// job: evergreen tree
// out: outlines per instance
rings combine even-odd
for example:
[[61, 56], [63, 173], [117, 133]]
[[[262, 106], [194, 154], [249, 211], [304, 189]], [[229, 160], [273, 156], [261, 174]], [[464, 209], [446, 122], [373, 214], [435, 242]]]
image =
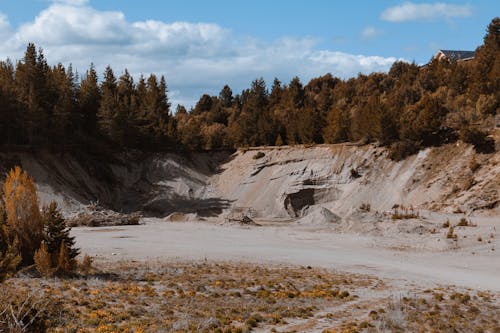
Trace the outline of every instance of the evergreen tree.
[[118, 107], [117, 94], [117, 82], [113, 71], [111, 67], [107, 66], [104, 73], [104, 79], [101, 85], [101, 99], [98, 111], [98, 123], [100, 131], [105, 137], [107, 137], [116, 142], [120, 130], [117, 126], [116, 120]]
[[91, 64], [80, 84], [80, 87], [78, 93], [78, 108], [80, 117], [79, 122], [81, 130], [85, 137], [89, 136], [94, 136], [97, 132], [97, 115], [100, 103], [101, 95], [100, 89], [98, 83], [98, 77], [93, 64]]
[[231, 107], [233, 100], [233, 93], [231, 89], [228, 85], [225, 85], [219, 94], [219, 100], [221, 104], [222, 107], [226, 108]]
[[150, 145], [159, 146], [165, 146], [169, 139], [168, 137], [170, 117], [170, 104], [167, 95], [167, 85], [164, 77], [162, 75], [159, 84], [156, 75], [151, 74], [147, 80], [146, 87], [146, 92], [144, 96], [141, 96], [143, 92], [139, 92], [140, 105], [141, 109], [141, 122], [142, 126], [141, 131], [150, 141]]
[[72, 229], [67, 226], [65, 220], [62, 215], [55, 202], [51, 202], [49, 205], [44, 207], [42, 213], [42, 218], [44, 225], [44, 242], [47, 247], [47, 251], [55, 257], [58, 253], [61, 247], [61, 244], [64, 243], [66, 248], [68, 257], [70, 260], [74, 260], [79, 254], [79, 250], [75, 246], [75, 242], [74, 237], [70, 236], [70, 230]]
[[75, 119], [74, 118], [75, 114], [74, 110], [75, 106], [75, 86], [73, 74], [71, 69], [69, 69], [70, 76], [69, 77], [64, 67], [60, 63], [51, 70], [48, 82], [50, 87], [51, 95], [51, 124], [50, 128], [51, 132], [51, 139], [53, 143], [73, 141]]
[[136, 127], [138, 123], [137, 119], [138, 117], [137, 110], [137, 99], [133, 79], [126, 68], [124, 74], [119, 79], [117, 86], [117, 108], [114, 120], [114, 122], [116, 129], [116, 140], [123, 146], [133, 146], [137, 141], [137, 132]]
[[36, 51], [35, 45], [30, 43], [27, 47], [23, 60], [17, 63], [15, 77], [16, 94], [19, 102], [21, 103], [20, 108], [23, 115], [22, 119], [26, 134], [26, 143], [33, 144], [41, 144], [46, 143], [49, 136], [47, 132], [50, 130], [50, 114], [51, 110], [49, 106], [48, 99], [51, 95], [47, 88], [47, 80], [49, 72], [49, 68], [43, 54], [42, 50]]
[[19, 116], [19, 109], [18, 102], [16, 98], [15, 84], [15, 71], [11, 62], [9, 60], [0, 62], [0, 140], [0, 144], [5, 143], [9, 144], [22, 142], [25, 132], [25, 126], [23, 126], [23, 118]]
[[478, 48], [475, 54], [474, 83], [474, 87], [473, 91], [476, 98], [481, 94], [488, 94], [493, 93], [497, 95], [497, 101], [500, 97], [500, 17], [495, 17], [488, 26], [483, 45]]

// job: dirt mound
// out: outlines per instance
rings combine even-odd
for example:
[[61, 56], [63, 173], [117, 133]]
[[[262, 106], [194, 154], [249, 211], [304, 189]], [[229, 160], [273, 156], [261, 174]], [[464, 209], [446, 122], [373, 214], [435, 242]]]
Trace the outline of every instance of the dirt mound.
[[194, 213], [188, 213], [174, 212], [165, 217], [163, 220], [167, 222], [189, 222], [202, 221], [206, 219], [204, 218], [199, 216], [198, 214]]
[[330, 226], [334, 224], [340, 223], [342, 219], [340, 217], [329, 210], [323, 207], [316, 207], [309, 211], [306, 215], [300, 219], [295, 222], [300, 225], [321, 226]]
[[229, 212], [225, 215], [224, 219], [224, 223], [227, 224], [233, 224], [249, 226], [260, 226], [249, 216], [253, 216], [253, 212], [251, 208], [245, 207], [235, 207]]

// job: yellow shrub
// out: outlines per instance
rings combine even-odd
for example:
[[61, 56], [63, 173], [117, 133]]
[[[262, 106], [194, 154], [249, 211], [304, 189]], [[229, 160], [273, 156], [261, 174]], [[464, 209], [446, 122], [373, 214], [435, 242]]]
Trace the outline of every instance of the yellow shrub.
[[40, 249], [35, 252], [34, 258], [35, 266], [37, 270], [42, 276], [47, 277], [51, 277], [55, 273], [55, 269], [53, 267], [51, 255], [48, 251], [47, 247], [45, 243], [46, 242], [42, 242]]
[[27, 173], [22, 171], [20, 167], [17, 166], [10, 171], [4, 183], [3, 189], [4, 197], [4, 207], [6, 212], [8, 228], [14, 233], [19, 240], [22, 259], [22, 263], [26, 265], [33, 263], [33, 257], [36, 251], [40, 246], [43, 236], [43, 224], [38, 204], [38, 199], [33, 179], [27, 175]]

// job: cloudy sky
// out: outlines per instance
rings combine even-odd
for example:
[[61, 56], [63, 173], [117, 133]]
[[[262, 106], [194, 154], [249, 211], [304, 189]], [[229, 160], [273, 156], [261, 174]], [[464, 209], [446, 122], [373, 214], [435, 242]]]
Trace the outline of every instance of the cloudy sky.
[[135, 75], [154, 73], [166, 76], [171, 102], [192, 106], [202, 93], [217, 94], [224, 84], [229, 84], [236, 94], [258, 77], [264, 77], [270, 85], [274, 76], [285, 82], [298, 75], [304, 83], [313, 77], [329, 73], [344, 78], [363, 73], [387, 70], [396, 59], [426, 63], [438, 49], [455, 49], [474, 50], [482, 41], [486, 27], [493, 17], [500, 14], [500, 3], [496, 0], [426, 2], [418, 1], [400, 1], [254, 0], [250, 1], [218, 0], [193, 0], [171, 1], [147, 0], [0, 0], [0, 59], [21, 60], [27, 43], [32, 42], [43, 49], [49, 63], [72, 64], [80, 73], [84, 73], [92, 61], [100, 73], [110, 63], [118, 76], [126, 68]]

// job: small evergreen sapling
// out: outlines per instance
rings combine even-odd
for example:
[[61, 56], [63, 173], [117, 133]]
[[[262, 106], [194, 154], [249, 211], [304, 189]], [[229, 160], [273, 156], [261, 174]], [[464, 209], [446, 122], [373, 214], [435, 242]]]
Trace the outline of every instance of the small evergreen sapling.
[[[50, 257], [50, 267], [59, 275], [66, 275], [72, 272], [76, 267], [76, 258], [80, 252], [75, 246], [75, 238], [70, 236], [70, 229], [67, 225], [62, 215], [55, 202], [53, 202], [43, 208], [42, 217], [44, 224], [44, 246], [46, 246], [46, 251]], [[39, 272], [43, 275], [45, 273]]]
[[[42, 217], [44, 224], [44, 236], [49, 254], [50, 252], [54, 257], [59, 255], [63, 243], [64, 242], [69, 262], [73, 262], [80, 252], [75, 246], [75, 238], [70, 236], [70, 232], [71, 228], [67, 226], [65, 220], [62, 215], [55, 202], [52, 202], [43, 208]], [[56, 264], [56, 258], [54, 258], [53, 263]]]

